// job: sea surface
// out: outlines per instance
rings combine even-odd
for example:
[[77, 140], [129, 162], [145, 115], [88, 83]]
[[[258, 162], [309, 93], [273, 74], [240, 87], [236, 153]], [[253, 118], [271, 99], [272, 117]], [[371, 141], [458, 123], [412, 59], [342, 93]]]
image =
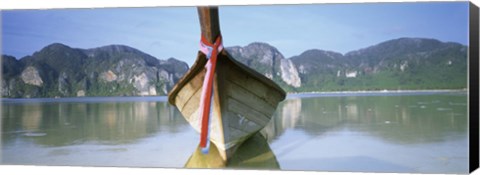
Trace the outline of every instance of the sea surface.
[[[239, 157], [260, 151], [269, 156], [269, 160], [258, 157], [253, 162], [228, 165], [223, 168], [244, 169], [264, 169], [366, 172], [420, 173], [468, 173], [468, 126], [467, 95], [466, 91], [447, 92], [424, 91], [420, 92], [332, 93], [310, 94], [291, 94], [278, 107], [270, 123], [260, 132], [263, 139], [255, 139], [265, 143], [247, 143], [254, 146], [242, 148]], [[0, 164], [9, 165], [52, 165], [116, 167], [162, 167], [181, 168], [200, 160], [193, 160], [199, 140], [199, 136], [186, 121], [175, 107], [168, 104], [166, 97], [84, 97], [82, 98], [36, 99], [2, 99], [1, 108], [1, 135]]]

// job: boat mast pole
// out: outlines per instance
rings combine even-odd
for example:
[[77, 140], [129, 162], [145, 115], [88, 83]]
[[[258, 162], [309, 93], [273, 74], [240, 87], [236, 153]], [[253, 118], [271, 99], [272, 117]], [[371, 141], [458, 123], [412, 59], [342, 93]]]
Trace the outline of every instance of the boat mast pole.
[[206, 38], [209, 43], [214, 43], [216, 38], [221, 35], [220, 34], [220, 29], [218, 11], [218, 7], [211, 7], [208, 6], [204, 7], [199, 7], [197, 8], [200, 22], [201, 30], [201, 35], [202, 35]]

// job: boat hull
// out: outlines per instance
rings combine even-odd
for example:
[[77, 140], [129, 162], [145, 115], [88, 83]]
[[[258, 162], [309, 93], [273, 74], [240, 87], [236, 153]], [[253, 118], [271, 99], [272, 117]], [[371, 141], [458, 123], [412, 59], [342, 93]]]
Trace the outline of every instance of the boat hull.
[[[224, 160], [228, 160], [233, 154], [241, 143], [264, 127], [270, 120], [276, 109], [278, 103], [285, 99], [285, 92], [271, 80], [231, 58], [227, 52], [224, 51], [219, 54], [213, 85], [213, 90], [212, 115], [210, 119], [209, 134], [210, 141], [215, 144]], [[196, 62], [186, 74], [172, 90], [169, 95], [169, 102], [177, 107], [184, 117], [197, 132], [200, 132], [201, 126], [201, 120], [199, 107], [203, 81], [206, 71], [204, 67], [207, 60], [203, 54], [199, 53]]]

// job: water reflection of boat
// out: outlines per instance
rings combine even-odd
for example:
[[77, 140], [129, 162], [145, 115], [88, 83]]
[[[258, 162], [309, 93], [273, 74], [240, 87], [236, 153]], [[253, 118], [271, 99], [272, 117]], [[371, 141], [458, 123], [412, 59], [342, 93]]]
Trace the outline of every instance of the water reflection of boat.
[[209, 154], [203, 154], [200, 147], [198, 147], [188, 160], [185, 165], [186, 168], [224, 168], [247, 169], [281, 169], [275, 155], [270, 148], [265, 138], [258, 132], [244, 142], [231, 157], [227, 162], [221, 156], [217, 147], [213, 143], [210, 147]]
[[[218, 55], [216, 63], [211, 63], [204, 53], [199, 52], [197, 59], [192, 67], [173, 88], [169, 94], [169, 100], [170, 104], [175, 105], [195, 130], [201, 133], [202, 137], [201, 143], [205, 143], [204, 139], [206, 122], [203, 120], [210, 120], [209, 131], [210, 140], [218, 149], [220, 154], [224, 160], [228, 160], [239, 145], [253, 134], [263, 128], [270, 120], [277, 107], [278, 103], [284, 99], [286, 94], [280, 87], [271, 80], [261, 74], [237, 61], [230, 56], [225, 50], [221, 50]], [[215, 38], [220, 38], [220, 30], [218, 26], [218, 9], [214, 8], [199, 8], [200, 19], [202, 27], [202, 33], [210, 43], [214, 43]], [[203, 87], [208, 92], [210, 88], [209, 83], [204, 87], [204, 79], [208, 79], [213, 78], [212, 89], [213, 89], [212, 108], [212, 114], [211, 119], [202, 118], [203, 115], [201, 105], [210, 105], [201, 101], [208, 98], [202, 98]], [[212, 64], [216, 64], [216, 70], [213, 71], [214, 76], [209, 76], [210, 68], [204, 68]], [[204, 109], [211, 109], [207, 107]]]

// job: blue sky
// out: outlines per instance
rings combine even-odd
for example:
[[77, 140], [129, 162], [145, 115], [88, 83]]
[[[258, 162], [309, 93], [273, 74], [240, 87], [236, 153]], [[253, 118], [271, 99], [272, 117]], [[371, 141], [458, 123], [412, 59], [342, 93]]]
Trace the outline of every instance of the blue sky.
[[[344, 53], [373, 45], [388, 40], [403, 37], [410, 37], [433, 38], [443, 41], [457, 42], [468, 45], [468, 2], [423, 2], [421, 3], [370, 3], [348, 4], [286, 5], [260, 6], [220, 6], [220, 23], [225, 46], [244, 46], [252, 42], [265, 42], [274, 46], [287, 57], [298, 55], [304, 51], [313, 48], [333, 51]], [[121, 44], [131, 46], [160, 59], [166, 59], [172, 57], [185, 61], [190, 65], [194, 62], [198, 48], [200, 33], [199, 23], [196, 8], [192, 7], [161, 7], [157, 8], [115, 8], [91, 9], [35, 10], [7, 10], [1, 11], [2, 19], [2, 53], [20, 58], [32, 54], [49, 44], [59, 42], [75, 48], [91, 48], [114, 44]]]

